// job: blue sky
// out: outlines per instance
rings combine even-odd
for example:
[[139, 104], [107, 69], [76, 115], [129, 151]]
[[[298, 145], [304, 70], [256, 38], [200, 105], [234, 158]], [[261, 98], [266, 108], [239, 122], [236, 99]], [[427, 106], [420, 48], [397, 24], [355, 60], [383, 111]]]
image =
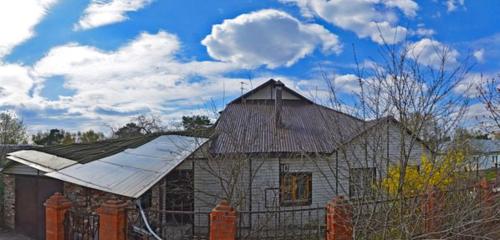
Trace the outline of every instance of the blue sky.
[[[468, 81], [476, 81], [478, 74], [492, 76], [500, 72], [500, 3], [495, 0], [422, 0], [268, 0], [213, 1], [185, 0], [20, 0], [0, 2], [0, 110], [13, 111], [25, 120], [30, 132], [55, 128], [73, 130], [99, 129], [106, 130], [108, 126], [119, 126], [138, 114], [157, 114], [168, 124], [179, 120], [182, 115], [204, 113], [213, 109], [221, 110], [226, 102], [239, 95], [242, 81], [246, 91], [270, 78], [282, 79], [287, 85], [307, 95], [322, 88], [321, 71], [325, 72], [340, 84], [345, 84], [346, 95], [351, 91], [354, 57], [351, 46], [355, 46], [360, 62], [377, 59], [382, 37], [391, 44], [407, 42], [424, 53], [426, 48], [449, 47], [457, 61], [469, 56], [476, 62]], [[484, 110], [477, 104], [472, 106], [470, 116], [479, 115]], [[432, 61], [432, 55], [422, 59]]]

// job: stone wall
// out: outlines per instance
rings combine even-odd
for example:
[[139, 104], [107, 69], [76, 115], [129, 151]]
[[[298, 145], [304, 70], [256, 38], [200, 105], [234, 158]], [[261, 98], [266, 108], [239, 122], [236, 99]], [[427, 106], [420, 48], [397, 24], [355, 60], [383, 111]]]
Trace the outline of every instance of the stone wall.
[[4, 186], [3, 203], [2, 209], [3, 217], [2, 215], [4, 225], [9, 228], [14, 229], [15, 225], [15, 176], [6, 174], [2, 174], [2, 178]]
[[89, 188], [81, 186], [66, 182], [64, 182], [64, 196], [73, 203], [74, 208], [79, 211], [91, 212], [95, 213], [97, 208], [103, 203], [107, 200], [111, 199], [115, 199], [122, 200], [128, 203], [130, 207], [134, 207], [134, 201], [130, 198], [126, 197]]
[[[64, 185], [64, 196], [73, 203], [74, 207], [79, 210], [89, 212], [95, 212], [98, 207], [107, 200], [112, 199], [116, 199], [121, 200], [127, 202], [128, 208], [135, 208], [135, 200], [131, 198], [118, 195], [77, 185], [71, 183], [65, 182]], [[152, 208], [159, 208], [160, 197], [159, 188], [160, 184], [158, 183], [152, 187], [152, 202], [151, 204]]]

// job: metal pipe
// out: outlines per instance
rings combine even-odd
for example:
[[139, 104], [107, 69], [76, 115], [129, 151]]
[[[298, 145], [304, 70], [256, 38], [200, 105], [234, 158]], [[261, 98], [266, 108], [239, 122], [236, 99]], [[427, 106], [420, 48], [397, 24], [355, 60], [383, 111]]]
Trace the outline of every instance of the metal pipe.
[[141, 205], [140, 200], [137, 200], [136, 202], [136, 206], [139, 208], [141, 216], [146, 226], [146, 227], [150, 234], [151, 234], [158, 240], [162, 240], [151, 228], [143, 210]]

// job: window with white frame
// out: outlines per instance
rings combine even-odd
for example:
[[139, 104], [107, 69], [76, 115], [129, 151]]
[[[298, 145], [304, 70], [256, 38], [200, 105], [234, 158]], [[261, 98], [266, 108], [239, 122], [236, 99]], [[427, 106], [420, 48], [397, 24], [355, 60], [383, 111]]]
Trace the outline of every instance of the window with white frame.
[[371, 197], [373, 194], [373, 189], [376, 182], [376, 168], [351, 168], [349, 174], [349, 193], [350, 197]]

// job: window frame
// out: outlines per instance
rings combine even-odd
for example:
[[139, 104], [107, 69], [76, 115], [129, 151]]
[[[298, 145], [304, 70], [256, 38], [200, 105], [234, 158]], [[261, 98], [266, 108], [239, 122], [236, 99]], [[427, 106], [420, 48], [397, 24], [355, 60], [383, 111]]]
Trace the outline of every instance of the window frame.
[[[280, 206], [284, 207], [297, 206], [310, 206], [312, 203], [312, 194], [313, 188], [312, 190], [313, 184], [312, 185], [313, 177], [313, 172], [280, 172], [279, 179], [279, 202]], [[300, 181], [299, 177], [302, 177], [306, 179], [303, 183], [305, 193], [303, 195], [300, 199], [297, 196], [297, 192], [299, 192], [299, 186], [298, 182]], [[285, 199], [285, 194], [287, 194], [285, 188], [285, 180], [290, 181], [290, 185], [286, 188], [292, 188], [291, 193], [290, 199]], [[286, 177], [290, 177], [290, 179], [286, 179]]]

